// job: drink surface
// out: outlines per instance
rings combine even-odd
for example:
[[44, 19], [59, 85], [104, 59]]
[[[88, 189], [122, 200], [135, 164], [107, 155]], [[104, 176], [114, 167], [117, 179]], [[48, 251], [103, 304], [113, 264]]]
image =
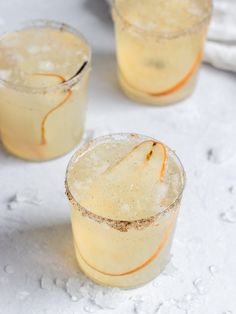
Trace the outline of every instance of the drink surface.
[[35, 76], [38, 73], [51, 73], [60, 75], [66, 80], [70, 79], [78, 70], [82, 65], [84, 61], [88, 59], [87, 47], [83, 41], [72, 33], [62, 30], [53, 29], [45, 27], [46, 28], [27, 29], [7, 34], [0, 39], [0, 78], [4, 79], [18, 85], [37, 87], [46, 87], [58, 84], [60, 81], [57, 77], [52, 78]]
[[198, 24], [204, 17], [207, 12], [208, 5], [207, 1], [201, 0], [153, 0], [140, 1], [134, 0], [116, 0], [116, 7], [118, 12], [126, 21], [135, 26], [144, 30], [170, 33], [185, 30], [192, 27], [194, 24]]
[[140, 141], [129, 141], [122, 140], [103, 143], [97, 145], [79, 158], [70, 171], [69, 182], [72, 193], [78, 203], [93, 213], [107, 218], [121, 220], [135, 220], [149, 217], [156, 214], [173, 203], [179, 195], [182, 184], [182, 178], [178, 167], [164, 145], [151, 140]]

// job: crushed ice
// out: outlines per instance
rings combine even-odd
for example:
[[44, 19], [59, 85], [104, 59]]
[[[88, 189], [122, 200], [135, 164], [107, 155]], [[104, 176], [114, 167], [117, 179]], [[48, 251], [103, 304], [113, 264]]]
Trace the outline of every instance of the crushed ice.
[[202, 279], [200, 278], [198, 278], [193, 281], [193, 285], [197, 292], [198, 293], [201, 295], [207, 294], [209, 289], [208, 288], [207, 282], [206, 282]]
[[54, 284], [52, 279], [48, 277], [43, 277], [45, 276], [41, 277], [40, 281], [40, 285], [41, 289], [51, 291], [53, 288]]
[[120, 304], [124, 302], [127, 297], [125, 292], [124, 292], [117, 288], [110, 288], [100, 287], [97, 291], [97, 292], [94, 298], [94, 303], [104, 309], [113, 309], [117, 308]]
[[39, 195], [38, 190], [26, 188], [14, 194], [9, 200], [7, 205], [9, 209], [14, 210], [12, 209], [17, 209], [22, 203], [24, 204], [26, 203], [36, 205], [40, 204], [41, 200], [40, 196]]
[[164, 304], [163, 302], [159, 302], [158, 304], [154, 303], [152, 298], [148, 298], [143, 296], [144, 295], [137, 295], [132, 298], [133, 302], [133, 313], [138, 314], [152, 314], [159, 313], [160, 309], [162, 308]]
[[173, 305], [177, 308], [186, 312], [187, 313], [192, 310], [197, 308], [197, 307], [199, 303], [198, 294], [194, 293], [187, 293], [189, 294], [185, 294], [182, 298], [178, 299], [173, 299], [171, 300]]
[[215, 276], [219, 271], [218, 267], [215, 265], [210, 265], [208, 268], [209, 271], [212, 276]]
[[72, 301], [77, 301], [82, 298], [82, 295], [80, 289], [83, 283], [83, 281], [78, 277], [73, 277], [69, 278], [66, 284], [66, 290], [67, 292], [70, 296]]
[[96, 305], [96, 304], [91, 301], [90, 301], [86, 304], [85, 304], [83, 308], [85, 312], [90, 313], [94, 313], [100, 310], [101, 308]]
[[70, 297], [72, 301], [78, 301], [83, 297], [86, 301], [84, 308], [85, 312], [92, 313], [100, 309], [114, 309], [118, 307], [122, 303], [128, 299], [128, 295], [127, 291], [123, 291], [117, 288], [110, 288], [97, 285], [89, 281], [82, 276], [72, 277], [67, 280], [66, 286], [66, 290]]
[[4, 271], [9, 274], [13, 274], [14, 273], [14, 269], [12, 265], [5, 265], [4, 267]]
[[61, 289], [65, 289], [66, 285], [66, 284], [65, 280], [64, 280], [60, 278], [56, 278], [54, 282], [56, 286], [57, 287]]
[[228, 223], [236, 223], [236, 210], [232, 207], [231, 207], [226, 211], [221, 213], [220, 215], [220, 219], [225, 222]]

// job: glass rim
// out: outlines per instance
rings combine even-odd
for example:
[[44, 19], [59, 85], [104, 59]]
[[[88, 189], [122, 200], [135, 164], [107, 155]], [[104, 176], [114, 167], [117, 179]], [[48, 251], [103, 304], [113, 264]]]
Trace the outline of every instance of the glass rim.
[[[65, 186], [66, 194], [71, 204], [77, 207], [77, 210], [81, 211], [83, 216], [86, 216], [91, 219], [99, 223], [105, 222], [110, 226], [121, 231], [126, 231], [130, 228], [134, 227], [135, 228], [141, 229], [148, 226], [167, 214], [173, 210], [180, 203], [185, 186], [186, 180], [186, 174], [183, 166], [179, 158], [175, 152], [170, 148], [166, 145], [159, 141], [149, 136], [144, 135], [135, 133], [114, 133], [100, 136], [89, 141], [83, 145], [74, 153], [69, 162], [66, 171], [65, 182]], [[74, 163], [80, 158], [87, 152], [100, 143], [110, 142], [111, 139], [117, 140], [120, 139], [134, 139], [153, 140], [160, 143], [164, 145], [168, 153], [171, 153], [174, 157], [181, 174], [182, 184], [179, 192], [175, 199], [171, 203], [162, 210], [154, 215], [148, 216], [144, 218], [133, 220], [126, 220], [114, 219], [93, 213], [91, 210], [86, 208], [79, 203], [76, 199], [71, 191], [69, 184], [69, 178], [70, 170]]]
[[[208, 24], [212, 15], [212, 12], [213, 4], [212, 0], [205, 0], [208, 4], [209, 5], [209, 9], [206, 15], [204, 15], [200, 21], [192, 25], [192, 26], [182, 30], [173, 32], [168, 32], [152, 30], [148, 30], [133, 24], [123, 17], [119, 10], [117, 6], [117, 1], [119, 0], [112, 0], [112, 10], [121, 21], [129, 27], [133, 28], [137, 33], [142, 33], [154, 37], [156, 37], [160, 39], [172, 39], [180, 37], [189, 34], [197, 32], [197, 30], [201, 29], [204, 25]], [[113, 17], [114, 19], [114, 14]]]
[[17, 28], [13, 28], [12, 30], [6, 31], [0, 35], [0, 40], [9, 34], [32, 28], [47, 28], [56, 29], [68, 32], [81, 39], [86, 46], [88, 50], [88, 58], [87, 62], [82, 69], [81, 72], [76, 74], [70, 78], [63, 82], [61, 82], [51, 86], [40, 87], [34, 86], [35, 87], [30, 86], [12, 83], [13, 82], [0, 78], [0, 83], [2, 86], [26, 93], [37, 94], [42, 94], [60, 89], [68, 90], [81, 80], [82, 77], [90, 70], [91, 66], [91, 48], [87, 40], [82, 33], [75, 28], [66, 23], [48, 19], [32, 19], [34, 20], [29, 20], [21, 22]]

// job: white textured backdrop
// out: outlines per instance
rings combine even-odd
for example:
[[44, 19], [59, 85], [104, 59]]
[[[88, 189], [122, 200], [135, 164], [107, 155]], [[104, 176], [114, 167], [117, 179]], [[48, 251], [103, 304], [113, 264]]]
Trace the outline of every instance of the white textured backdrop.
[[209, 66], [203, 66], [200, 72], [197, 88], [193, 96], [180, 104], [164, 108], [147, 107], [130, 101], [122, 94], [117, 84], [113, 32], [109, 15], [105, 2], [101, 0], [14, 0], [0, 2], [0, 23], [2, 29], [15, 25], [18, 21], [33, 18], [51, 18], [67, 22], [77, 27], [85, 34], [93, 48], [93, 68], [87, 119], [86, 138], [111, 132], [129, 131], [142, 133], [156, 137], [175, 149], [182, 160], [187, 172], [187, 183], [173, 247], [173, 259], [166, 271], [153, 282], [141, 288], [128, 291], [101, 288], [93, 284], [82, 276], [76, 264], [72, 242], [69, 212], [63, 185], [65, 168], [71, 154], [54, 161], [39, 163], [24, 162], [9, 155], [1, 148], [0, 153], [0, 314], [67, 314], [88, 313], [111, 314], [127, 313], [150, 314], [236, 314], [236, 270], [235, 266], [236, 254], [236, 147], [236, 93], [235, 88], [236, 76], [215, 69]]

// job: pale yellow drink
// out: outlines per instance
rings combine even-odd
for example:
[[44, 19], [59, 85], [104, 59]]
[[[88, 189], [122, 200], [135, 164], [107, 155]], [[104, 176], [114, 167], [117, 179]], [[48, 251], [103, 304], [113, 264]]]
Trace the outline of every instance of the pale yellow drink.
[[80, 140], [83, 132], [84, 125], [88, 82], [90, 69], [90, 49], [84, 38], [75, 30], [64, 24], [47, 21], [34, 21], [18, 31], [6, 34], [0, 38], [0, 124], [1, 140], [8, 151], [24, 159], [37, 160], [45, 160], [57, 157], [66, 153], [74, 148]]
[[119, 81], [124, 92], [131, 98], [141, 102], [159, 105], [174, 103], [188, 96], [193, 90], [196, 83], [197, 74], [202, 58], [205, 38], [210, 17], [211, 11], [211, 0], [114, 0], [113, 15], [115, 25], [118, 69]]
[[68, 167], [66, 181], [66, 190], [71, 206], [71, 217], [76, 255], [79, 265], [86, 275], [96, 282], [102, 284], [127, 288], [141, 285], [155, 278], [164, 268], [170, 259], [170, 248], [175, 227], [180, 202], [184, 185], [184, 172], [180, 162], [174, 152], [162, 144], [150, 138], [133, 134], [119, 134], [98, 138], [87, 145], [75, 154]]

